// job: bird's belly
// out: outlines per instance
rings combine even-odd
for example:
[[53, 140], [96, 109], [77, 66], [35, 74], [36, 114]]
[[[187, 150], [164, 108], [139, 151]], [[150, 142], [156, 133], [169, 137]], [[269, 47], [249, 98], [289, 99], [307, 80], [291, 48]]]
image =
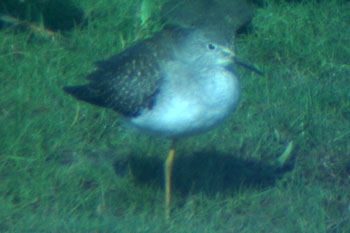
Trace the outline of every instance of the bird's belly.
[[209, 103], [200, 103], [199, 99], [179, 96], [174, 96], [170, 102], [168, 98], [166, 102], [161, 102], [155, 105], [151, 111], [146, 111], [139, 116], [130, 120], [130, 123], [139, 129], [147, 133], [157, 136], [170, 138], [174, 138], [193, 135], [210, 130], [225, 120], [234, 110], [237, 104], [239, 95], [238, 90], [227, 90], [227, 93], [223, 93], [222, 98], [217, 98], [216, 102], [209, 101]]

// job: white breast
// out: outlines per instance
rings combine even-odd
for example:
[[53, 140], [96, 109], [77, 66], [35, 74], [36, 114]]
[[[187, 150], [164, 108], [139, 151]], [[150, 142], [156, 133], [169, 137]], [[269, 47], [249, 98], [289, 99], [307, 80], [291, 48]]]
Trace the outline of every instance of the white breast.
[[205, 71], [201, 74], [196, 73], [196, 78], [188, 78], [190, 74], [180, 70], [177, 71], [178, 76], [165, 79], [157, 98], [155, 105], [150, 111], [146, 110], [139, 116], [130, 120], [130, 123], [139, 129], [157, 136], [173, 138], [192, 135], [209, 130], [225, 120], [234, 110], [238, 102], [240, 93], [237, 77], [231, 72], [222, 67]]

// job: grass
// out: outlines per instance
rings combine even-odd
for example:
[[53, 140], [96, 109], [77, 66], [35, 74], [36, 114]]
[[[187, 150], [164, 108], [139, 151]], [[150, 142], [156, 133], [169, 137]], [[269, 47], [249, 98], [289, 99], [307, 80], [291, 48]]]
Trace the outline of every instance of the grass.
[[[163, 163], [169, 144], [167, 140], [151, 138], [132, 131], [121, 123], [116, 113], [78, 102], [63, 93], [62, 86], [84, 83], [83, 77], [94, 69], [93, 62], [117, 53], [137, 39], [143, 38], [160, 27], [156, 20], [143, 25], [135, 12], [135, 4], [129, 1], [97, 2], [87, 0], [78, 2], [88, 15], [89, 23], [53, 40], [27, 31], [16, 31], [4, 27], [0, 32], [0, 78], [1, 82], [0, 117], [0, 232], [209, 232], [350, 232], [350, 131], [350, 94], [348, 85], [350, 74], [350, 1], [306, 1], [302, 2], [266, 1], [263, 8], [258, 8], [249, 33], [239, 35], [236, 41], [237, 53], [241, 58], [254, 64], [265, 72], [266, 77], [261, 77], [239, 68], [243, 94], [239, 107], [227, 123], [208, 133], [184, 140], [180, 143], [174, 171], [174, 197], [172, 221], [164, 221], [163, 190]], [[287, 169], [276, 171], [273, 164], [292, 140], [295, 146], [292, 152], [293, 159]]]

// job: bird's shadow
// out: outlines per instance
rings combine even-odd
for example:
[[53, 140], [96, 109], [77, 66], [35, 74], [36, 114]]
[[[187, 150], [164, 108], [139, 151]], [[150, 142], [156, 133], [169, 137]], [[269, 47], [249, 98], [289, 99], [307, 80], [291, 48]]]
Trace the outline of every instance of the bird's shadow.
[[[197, 152], [191, 155], [177, 155], [174, 163], [172, 177], [172, 187], [175, 192], [179, 192], [185, 196], [191, 193], [196, 193], [201, 192], [207, 195], [214, 195], [220, 192], [235, 191], [243, 187], [258, 188], [262, 188], [274, 185], [275, 181], [282, 177], [285, 172], [291, 170], [291, 166], [281, 168], [277, 167], [272, 164], [262, 163], [259, 161], [246, 160], [238, 158], [234, 156], [216, 152], [209, 152]], [[164, 184], [164, 160], [157, 157], [152, 157], [130, 156], [128, 162], [129, 166], [129, 170], [136, 183], [154, 186], [158, 188], [163, 188]], [[116, 174], [119, 166], [117, 161], [114, 165]]]

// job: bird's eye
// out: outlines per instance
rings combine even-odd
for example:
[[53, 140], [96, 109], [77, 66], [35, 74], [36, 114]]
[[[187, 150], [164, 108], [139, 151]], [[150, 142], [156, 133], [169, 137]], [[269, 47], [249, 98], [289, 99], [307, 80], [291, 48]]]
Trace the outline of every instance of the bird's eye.
[[216, 49], [216, 45], [215, 44], [209, 43], [208, 45], [208, 49], [211, 50], [215, 50]]

